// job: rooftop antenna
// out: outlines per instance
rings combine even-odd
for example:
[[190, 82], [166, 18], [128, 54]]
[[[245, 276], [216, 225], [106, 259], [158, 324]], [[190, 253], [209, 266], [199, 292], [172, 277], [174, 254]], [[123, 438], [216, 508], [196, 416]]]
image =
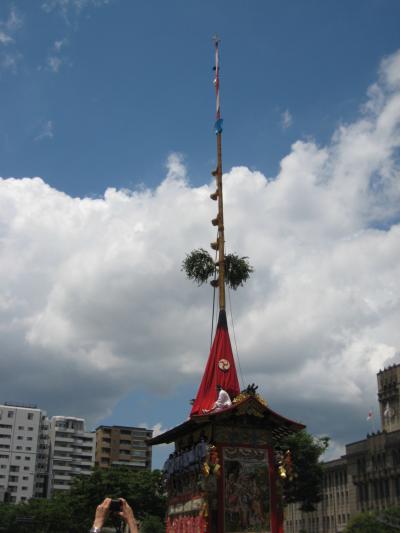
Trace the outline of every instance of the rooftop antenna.
[[224, 250], [225, 246], [224, 231], [223, 196], [222, 171], [222, 130], [223, 120], [221, 117], [220, 103], [219, 80], [219, 51], [220, 39], [215, 35], [213, 39], [215, 48], [215, 64], [214, 68], [215, 74], [214, 82], [216, 98], [216, 114], [214, 127], [217, 141], [217, 165], [212, 174], [216, 179], [216, 191], [210, 195], [211, 199], [218, 202], [218, 210], [217, 217], [212, 220], [212, 224], [218, 227], [218, 233], [216, 242], [211, 243], [211, 247], [218, 252], [218, 256], [216, 262], [218, 269], [218, 277], [213, 283], [214, 287], [218, 287], [219, 295], [219, 309], [224, 311], [226, 306], [225, 299], [225, 261]]

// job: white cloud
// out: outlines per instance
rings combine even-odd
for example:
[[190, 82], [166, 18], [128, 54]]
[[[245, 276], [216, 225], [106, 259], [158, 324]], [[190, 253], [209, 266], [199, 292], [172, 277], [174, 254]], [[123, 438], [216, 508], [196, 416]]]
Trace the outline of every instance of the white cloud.
[[68, 41], [65, 37], [64, 39], [56, 40], [53, 44], [50, 50], [49, 54], [47, 58], [47, 69], [55, 73], [58, 73], [61, 67], [66, 61], [65, 56], [63, 56], [63, 49], [68, 45]]
[[143, 422], [139, 424], [139, 428], [140, 427], [153, 430], [153, 437], [155, 437], [163, 433], [169, 429], [170, 428], [164, 428], [161, 422], [159, 422], [150, 427], [149, 426], [147, 423]]
[[53, 43], [53, 47], [56, 52], [59, 52], [62, 48], [66, 46], [67, 42], [67, 39], [63, 38], [65, 39], [57, 40]]
[[0, 65], [3, 69], [13, 71], [11, 72], [16, 72], [18, 63], [22, 57], [21, 53], [17, 51], [15, 36], [16, 32], [22, 27], [23, 23], [22, 17], [20, 16], [15, 7], [12, 7], [6, 20], [0, 20], [0, 45], [7, 46], [7, 51], [0, 50]]
[[45, 139], [52, 139], [54, 136], [54, 126], [52, 121], [48, 120], [42, 125], [38, 134], [35, 138], [35, 141], [41, 141]]
[[339, 443], [331, 439], [329, 442], [329, 445], [326, 451], [323, 455], [322, 459], [324, 462], [336, 459], [344, 455], [345, 453], [345, 446], [341, 443]]
[[12, 42], [13, 42], [12, 36], [11, 38], [8, 34], [7, 35], [4, 31], [0, 30], [0, 44], [6, 45]]
[[15, 7], [13, 6], [10, 10], [9, 16], [8, 17], [4, 24], [8, 31], [14, 32], [20, 29], [23, 25], [23, 21], [22, 17]]
[[0, 54], [0, 66], [4, 68], [6, 70], [16, 73], [17, 71], [18, 64], [22, 57], [20, 53], [14, 52], [8, 52], [10, 53], [6, 53]]
[[60, 11], [63, 15], [67, 15], [68, 11], [73, 10], [78, 13], [84, 9], [90, 7], [100, 7], [109, 4], [114, 0], [45, 0], [42, 4], [42, 8], [45, 12]]
[[54, 56], [49, 56], [47, 60], [47, 63], [50, 70], [56, 73], [58, 72], [62, 64], [62, 60], [60, 57]]
[[[310, 424], [312, 430], [333, 435], [338, 450], [354, 431], [366, 431], [365, 416], [376, 396], [375, 373], [386, 364], [399, 360], [395, 354], [400, 345], [400, 296], [397, 283], [400, 278], [400, 89], [396, 73], [400, 68], [400, 51], [382, 62], [380, 75], [358, 120], [340, 126], [327, 146], [319, 147], [313, 142], [296, 141], [282, 162], [278, 175], [270, 178], [244, 167], [235, 167], [224, 176], [228, 249], [249, 256], [256, 271], [247, 286], [232, 295], [242, 368], [247, 382], [256, 381], [272, 408]], [[180, 266], [186, 252], [211, 242], [215, 235], [208, 221], [215, 216], [215, 204], [208, 199], [215, 186], [190, 187], [181, 157], [170, 155], [166, 177], [155, 190], [123, 191], [108, 189], [102, 199], [72, 198], [46, 185], [41, 179], [5, 179], [0, 182], [0, 232], [3, 252], [0, 267], [0, 333], [1, 337], [0, 384], [4, 396], [36, 401], [45, 407], [97, 418], [129, 390], [170, 391], [183, 382], [192, 382], [194, 394], [206, 360], [210, 317], [210, 288], [199, 288], [184, 279]]]
[[293, 121], [292, 115], [288, 109], [286, 109], [281, 115], [281, 125], [283, 129], [287, 129], [292, 125]]

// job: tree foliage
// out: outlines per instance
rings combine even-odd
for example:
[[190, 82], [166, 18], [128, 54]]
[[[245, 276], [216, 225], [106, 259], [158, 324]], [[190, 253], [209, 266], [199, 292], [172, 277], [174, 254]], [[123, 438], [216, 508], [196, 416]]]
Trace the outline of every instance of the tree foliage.
[[[350, 520], [344, 532], [345, 533], [394, 533], [399, 530], [400, 522], [400, 507], [391, 508], [381, 511], [368, 511], [357, 514]], [[398, 527], [391, 527], [393, 523]]]
[[315, 504], [321, 501], [322, 496], [323, 465], [320, 461], [320, 457], [326, 450], [329, 444], [329, 440], [327, 437], [321, 438], [316, 438], [303, 429], [302, 431], [294, 433], [279, 442], [279, 448], [283, 451], [290, 450], [292, 459], [293, 469], [293, 476], [288, 476], [283, 482], [283, 491], [285, 503], [292, 503], [296, 502], [300, 503], [300, 509], [304, 511], [311, 511], [315, 510]]
[[191, 253], [187, 254], [182, 264], [182, 269], [186, 274], [189, 279], [195, 281], [199, 285], [206, 283], [209, 279], [213, 277], [216, 270], [215, 264], [209, 253], [201, 247], [200, 249], [194, 250]]
[[225, 275], [228, 286], [234, 290], [241, 286], [249, 279], [250, 275], [254, 270], [252, 266], [249, 264], [248, 257], [240, 257], [235, 254], [227, 254], [225, 257]]
[[[217, 271], [216, 265], [210, 254], [205, 250], [201, 248], [188, 253], [182, 264], [182, 269], [186, 274], [188, 278], [194, 281], [200, 286], [214, 277]], [[240, 257], [236, 254], [225, 254], [225, 281], [228, 286], [234, 290], [241, 286], [249, 279], [250, 275], [254, 270], [253, 267], [249, 264], [248, 257]]]
[[[151, 531], [150, 527], [158, 527], [164, 520], [166, 505], [161, 478], [161, 473], [157, 471], [134, 471], [126, 469], [97, 469], [89, 476], [81, 476], [76, 478], [70, 490], [65, 493], [57, 493], [50, 500], [38, 499], [19, 504], [0, 504], [0, 531], [19, 533], [27, 531], [37, 533], [79, 533], [89, 530], [92, 523], [97, 505], [106, 497], [118, 498], [123, 496], [132, 507], [137, 518], [149, 524], [146, 530]], [[32, 523], [28, 524], [17, 523], [20, 517], [28, 517], [32, 519]], [[154, 533], [159, 529], [153, 529]]]

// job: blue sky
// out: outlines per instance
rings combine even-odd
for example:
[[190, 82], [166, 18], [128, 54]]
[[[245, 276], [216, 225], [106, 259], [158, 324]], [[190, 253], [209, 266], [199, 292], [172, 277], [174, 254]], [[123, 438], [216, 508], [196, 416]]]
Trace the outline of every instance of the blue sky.
[[[396, 188], [398, 143], [396, 128], [378, 136], [380, 121], [388, 121], [383, 102], [395, 105], [400, 6], [397, 0], [328, 1], [150, 0], [44, 0], [32, 2], [3, 0], [0, 5], [0, 161], [4, 276], [0, 292], [3, 386], [7, 400], [35, 401], [52, 414], [86, 415], [91, 423], [142, 424], [167, 428], [185, 419], [207, 357], [212, 294], [185, 281], [179, 269], [185, 252], [212, 241], [207, 197], [215, 157], [212, 35], [221, 37], [221, 93], [224, 122], [223, 155], [227, 175], [228, 229], [234, 250], [250, 256], [257, 270], [251, 285], [234, 295], [242, 366], [247, 380], [260, 382], [273, 408], [303, 421], [316, 433], [332, 433], [335, 451], [367, 431], [364, 414], [375, 404], [375, 374], [383, 364], [393, 361], [400, 342], [396, 326], [399, 316], [395, 265], [398, 243], [392, 235], [399, 217]], [[386, 263], [356, 264], [344, 271], [339, 256], [359, 258], [369, 245], [391, 251]], [[290, 392], [297, 372], [299, 391], [315, 385], [301, 403], [294, 391], [284, 396], [277, 385], [285, 382]], [[326, 365], [343, 385], [337, 398], [321, 376]], [[376, 177], [382, 180], [382, 196], [362, 196]], [[328, 192], [319, 190], [319, 183], [336, 183], [342, 173], [347, 178]], [[268, 329], [284, 332], [281, 339], [269, 339]], [[380, 292], [366, 280], [379, 274]], [[382, 148], [378, 165], [366, 159]], [[309, 410], [324, 398], [324, 413]], [[299, 321], [306, 293], [310, 309]], [[329, 338], [325, 334], [328, 324], [340, 324]], [[6, 381], [18, 375], [17, 386], [8, 390]], [[76, 384], [72, 390], [62, 378], [66, 374]], [[165, 451], [154, 451], [158, 467]], [[260, 190], [270, 184], [264, 204]], [[300, 237], [295, 229], [309, 221]], [[249, 238], [259, 228], [258, 242]], [[349, 242], [355, 244], [351, 251], [342, 249]], [[361, 300], [366, 309], [351, 306]], [[369, 167], [361, 178], [357, 169]], [[54, 377], [43, 382], [44, 371]], [[359, 353], [369, 354], [365, 364]], [[353, 375], [362, 366], [362, 377]]]
[[[41, 176], [51, 185], [72, 195], [101, 195], [108, 186], [132, 188], [141, 183], [157, 185], [168, 153], [175, 151], [184, 153], [194, 185], [207, 182], [214, 148], [211, 126], [213, 121], [212, 58], [211, 36], [217, 31], [222, 40], [222, 108], [225, 119], [224, 154], [225, 168], [244, 164], [270, 175], [276, 173], [281, 158], [296, 139], [311, 136], [323, 143], [329, 138], [338, 122], [348, 120], [356, 113], [365, 89], [373, 80], [381, 58], [395, 50], [399, 43], [397, 22], [400, 8], [396, 1], [240, 1], [159, 1], [141, 2], [118, 0], [105, 2], [78, 1], [58, 2], [34, 2], [10, 2], [3, 0], [0, 7], [0, 20], [6, 21], [13, 6], [22, 23], [12, 36], [14, 42], [2, 47], [3, 53], [15, 56], [15, 68], [2, 68], [1, 149], [2, 173], [8, 176]], [[288, 109], [293, 121], [289, 128], [282, 128], [282, 115]]]

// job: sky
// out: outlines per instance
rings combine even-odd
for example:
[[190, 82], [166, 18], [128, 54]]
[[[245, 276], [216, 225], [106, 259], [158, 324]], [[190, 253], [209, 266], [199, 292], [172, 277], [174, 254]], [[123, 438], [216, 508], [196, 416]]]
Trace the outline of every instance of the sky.
[[[400, 5], [397, 0], [297, 1], [179, 0], [138, 2], [134, 0], [1, 0], [0, 17], [0, 400], [35, 403], [50, 413], [86, 417], [89, 429], [101, 424], [142, 425], [161, 432], [187, 419], [207, 359], [211, 332], [212, 288], [196, 286], [184, 278], [180, 267], [186, 253], [197, 247], [206, 248], [215, 237], [210, 221], [215, 215], [215, 204], [208, 199], [215, 187], [210, 173], [215, 165], [213, 62], [212, 35], [221, 37], [221, 109], [224, 120], [223, 149], [226, 250], [248, 256], [255, 271], [247, 285], [230, 294], [228, 312], [232, 342], [236, 337], [242, 386], [255, 382], [272, 409], [306, 424], [311, 433], [331, 436], [330, 458], [341, 454], [346, 443], [363, 438], [371, 428], [365, 419], [372, 408], [377, 426], [376, 373], [385, 366], [400, 362], [399, 297], [400, 262]], [[169, 447], [154, 448], [154, 466], [160, 466]]]

